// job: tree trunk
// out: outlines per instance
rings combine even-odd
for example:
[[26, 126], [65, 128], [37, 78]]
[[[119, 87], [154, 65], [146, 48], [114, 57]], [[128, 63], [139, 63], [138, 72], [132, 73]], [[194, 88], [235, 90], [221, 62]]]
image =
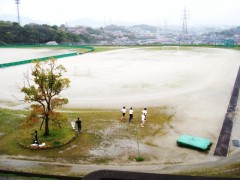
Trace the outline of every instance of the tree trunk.
[[45, 131], [44, 135], [48, 136], [49, 134], [49, 126], [48, 121], [49, 123], [49, 119], [48, 115], [46, 115], [45, 120]]
[[44, 135], [48, 136], [49, 134], [49, 123], [48, 125], [49, 119], [49, 115], [51, 111], [50, 104], [51, 100], [50, 98], [47, 102], [47, 109], [46, 113], [45, 126], [45, 134]]

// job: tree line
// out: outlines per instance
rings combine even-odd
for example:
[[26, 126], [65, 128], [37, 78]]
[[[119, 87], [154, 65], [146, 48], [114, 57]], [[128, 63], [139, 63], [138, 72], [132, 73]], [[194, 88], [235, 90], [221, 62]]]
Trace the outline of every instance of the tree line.
[[37, 24], [27, 24], [21, 27], [18, 23], [14, 22], [4, 21], [0, 21], [0, 45], [17, 44], [44, 44], [47, 42], [51, 41], [55, 41], [60, 44], [72, 44], [89, 43], [90, 39], [89, 38], [84, 36], [85, 35], [78, 35], [67, 31], [67, 28], [63, 25], [59, 26], [59, 27], [55, 25], [51, 26], [46, 24], [41, 25]]

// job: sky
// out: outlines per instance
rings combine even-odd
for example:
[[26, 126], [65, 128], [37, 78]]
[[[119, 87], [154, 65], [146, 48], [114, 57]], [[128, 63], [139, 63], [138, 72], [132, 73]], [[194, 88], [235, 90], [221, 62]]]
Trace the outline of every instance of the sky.
[[[240, 0], [37, 0], [20, 0], [20, 16], [29, 18], [53, 25], [58, 25], [77, 20], [81, 18], [87, 18], [103, 22], [105, 24], [116, 24], [125, 23], [134, 24], [169, 25], [181, 25], [184, 9], [185, 7], [187, 11], [188, 23], [190, 25], [240, 25]], [[14, 0], [0, 0], [0, 15], [15, 15], [17, 20], [17, 8]]]

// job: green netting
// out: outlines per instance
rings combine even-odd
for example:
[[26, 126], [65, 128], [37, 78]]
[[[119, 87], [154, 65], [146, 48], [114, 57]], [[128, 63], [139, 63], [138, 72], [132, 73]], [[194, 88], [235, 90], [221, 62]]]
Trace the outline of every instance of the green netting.
[[73, 48], [82, 49], [86, 49], [86, 51], [84, 52], [77, 52], [65, 54], [58, 55], [46, 57], [32, 59], [19, 61], [14, 62], [4, 63], [0, 64], [0, 68], [3, 68], [13, 66], [25, 64], [31, 63], [37, 60], [44, 61], [53, 58], [59, 59], [57, 58], [63, 58], [73, 56], [75, 56], [79, 54], [87, 53], [95, 50], [93, 49], [95, 48], [88, 46], [77, 46], [57, 45], [10, 45], [3, 45], [5, 46], [0, 46], [0, 48], [26, 48], [41, 47], [45, 47], [50, 48], [54, 47], [61, 48]]
[[177, 144], [181, 146], [184, 146], [198, 149], [203, 150], [208, 150], [211, 144], [211, 141], [209, 139], [205, 138], [198, 137], [189, 135], [184, 134], [186, 135], [183, 135], [177, 139]]

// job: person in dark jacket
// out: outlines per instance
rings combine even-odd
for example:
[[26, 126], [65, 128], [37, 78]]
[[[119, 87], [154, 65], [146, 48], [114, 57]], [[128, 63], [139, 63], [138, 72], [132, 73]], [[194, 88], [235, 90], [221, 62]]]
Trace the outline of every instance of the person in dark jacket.
[[35, 130], [34, 135], [34, 139], [32, 144], [40, 145], [39, 144], [38, 139], [37, 130]]
[[81, 121], [79, 117], [76, 122], [76, 123], [78, 127], [78, 133], [80, 133], [81, 129]]

